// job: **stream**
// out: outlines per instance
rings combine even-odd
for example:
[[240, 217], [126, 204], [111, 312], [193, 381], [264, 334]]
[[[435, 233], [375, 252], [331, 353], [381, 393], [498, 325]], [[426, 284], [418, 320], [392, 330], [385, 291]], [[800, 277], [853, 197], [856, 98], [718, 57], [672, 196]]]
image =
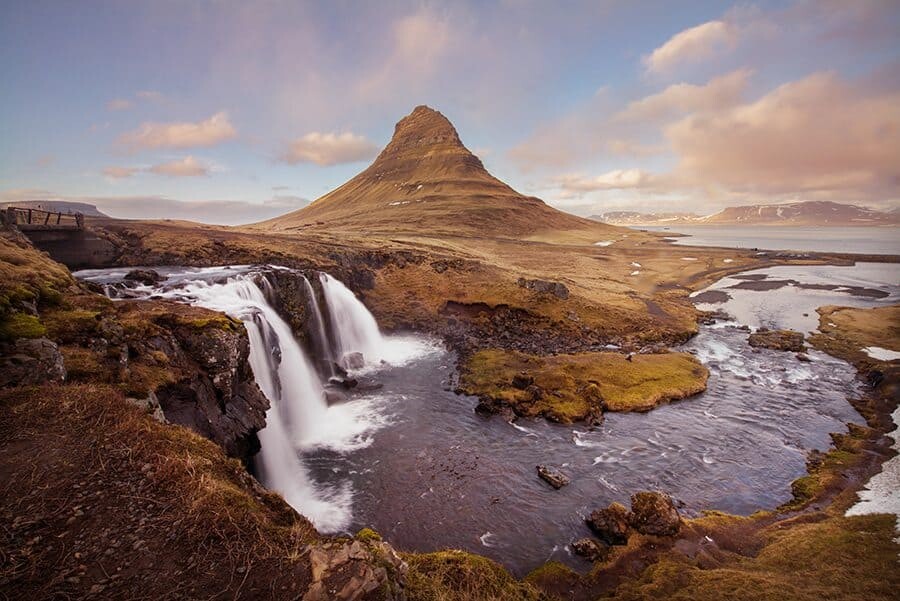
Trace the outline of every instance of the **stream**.
[[[326, 300], [317, 304], [316, 330], [330, 328], [316, 348], [332, 347], [338, 363], [359, 350], [366, 362], [350, 366], [350, 375], [376, 385], [350, 390], [343, 402], [326, 403], [322, 393], [328, 375], [317, 374], [310, 359], [266, 300], [264, 268], [243, 266], [204, 269], [156, 268], [167, 279], [156, 286], [135, 286], [128, 294], [174, 299], [224, 311], [244, 321], [251, 338], [251, 361], [258, 384], [272, 402], [257, 468], [263, 483], [279, 492], [323, 532], [351, 532], [371, 526], [399, 549], [423, 551], [457, 547], [492, 557], [520, 576], [547, 560], [556, 559], [583, 570], [590, 566], [570, 552], [569, 543], [590, 534], [582, 519], [590, 512], [641, 490], [662, 490], [674, 496], [687, 516], [708, 508], [743, 514], [774, 507], [790, 498], [790, 482], [804, 473], [807, 451], [828, 449], [831, 432], [844, 432], [847, 422], [864, 423], [846, 399], [858, 391], [852, 366], [812, 349], [806, 364], [792, 354], [749, 347], [743, 326], [791, 327], [809, 332], [817, 326], [816, 307], [831, 304], [872, 307], [900, 300], [900, 265], [860, 263], [852, 267], [793, 266], [768, 268], [725, 278], [710, 287], [701, 307], [722, 310], [736, 319], [704, 326], [681, 350], [693, 353], [711, 370], [707, 392], [644, 414], [609, 414], [599, 429], [519, 419], [516, 423], [475, 415], [476, 399], [453, 394], [455, 356], [435, 340], [409, 335], [382, 335], [370, 314], [342, 284], [324, 273], [308, 280]], [[555, 465], [572, 478], [572, 483], [557, 492], [536, 476], [536, 464]], [[108, 285], [112, 297], [126, 269], [79, 271], [76, 277]]]

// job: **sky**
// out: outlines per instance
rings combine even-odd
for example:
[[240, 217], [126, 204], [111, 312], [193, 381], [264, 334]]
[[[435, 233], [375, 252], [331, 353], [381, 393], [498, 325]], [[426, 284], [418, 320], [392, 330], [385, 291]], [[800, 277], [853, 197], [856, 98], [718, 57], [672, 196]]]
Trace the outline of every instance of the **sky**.
[[892, 210], [900, 205], [900, 2], [889, 0], [753, 2], [580, 1], [499, 0], [495, 2], [319, 2], [198, 0], [94, 1], [0, 0], [0, 200], [61, 199], [91, 202], [113, 216], [132, 218], [183, 218], [226, 224], [258, 221], [305, 205], [363, 170], [389, 140], [395, 123], [420, 103], [442, 111], [491, 172], [520, 191], [582, 216], [617, 210], [711, 213], [729, 205], [829, 200]]

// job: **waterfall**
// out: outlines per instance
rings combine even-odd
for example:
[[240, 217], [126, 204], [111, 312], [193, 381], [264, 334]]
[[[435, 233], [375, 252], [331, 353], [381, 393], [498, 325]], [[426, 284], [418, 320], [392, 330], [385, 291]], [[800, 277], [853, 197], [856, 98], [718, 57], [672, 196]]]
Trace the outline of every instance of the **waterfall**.
[[326, 331], [324, 319], [317, 299], [315, 291], [309, 281], [305, 276], [301, 276], [306, 290], [314, 329], [314, 340], [316, 348], [322, 363], [326, 366], [326, 372], [328, 376], [335, 376], [334, 361], [336, 358], [332, 349], [330, 340]]
[[337, 490], [322, 490], [312, 483], [298, 452], [322, 447], [344, 452], [368, 445], [372, 440], [364, 434], [383, 423], [384, 419], [370, 403], [345, 403], [329, 407], [325, 400], [322, 383], [288, 325], [272, 306], [263, 290], [271, 286], [263, 276], [257, 283], [252, 275], [239, 275], [222, 284], [194, 280], [175, 290], [155, 292], [159, 295], [221, 311], [241, 320], [247, 329], [250, 345], [250, 363], [257, 383], [270, 402], [265, 428], [259, 432], [261, 450], [255, 459], [263, 484], [282, 494], [293, 507], [306, 516], [322, 531], [336, 531], [346, 526], [350, 519], [351, 493], [347, 487]]
[[383, 359], [385, 342], [379, 330], [376, 320], [363, 304], [342, 282], [325, 273], [320, 273], [320, 279], [327, 307], [330, 314], [336, 338], [339, 361], [346, 362], [350, 353], [358, 352], [362, 354], [366, 363], [373, 364]]

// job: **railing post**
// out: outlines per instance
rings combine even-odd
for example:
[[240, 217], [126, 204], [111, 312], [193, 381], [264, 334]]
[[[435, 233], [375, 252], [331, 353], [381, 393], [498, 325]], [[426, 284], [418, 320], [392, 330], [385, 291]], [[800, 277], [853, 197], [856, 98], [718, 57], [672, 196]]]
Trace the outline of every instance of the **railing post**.
[[29, 208], [28, 211], [27, 223], [30, 224], [31, 224], [32, 220], [32, 209]]

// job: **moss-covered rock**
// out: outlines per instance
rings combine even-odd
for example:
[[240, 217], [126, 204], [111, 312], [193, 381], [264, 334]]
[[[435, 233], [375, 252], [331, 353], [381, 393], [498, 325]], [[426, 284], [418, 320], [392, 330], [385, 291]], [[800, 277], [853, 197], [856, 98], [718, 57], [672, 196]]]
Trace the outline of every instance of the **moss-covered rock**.
[[[628, 356], [620, 353], [598, 352], [539, 356], [498, 349], [478, 351], [462, 363], [458, 391], [485, 399], [497, 406], [510, 406], [516, 414], [529, 417], [541, 415], [555, 421], [567, 423], [585, 419], [602, 411], [648, 411], [661, 404], [674, 400], [682, 399], [705, 390], [708, 371], [691, 355], [683, 353], [643, 354]], [[523, 388], [524, 380], [532, 383]]]

